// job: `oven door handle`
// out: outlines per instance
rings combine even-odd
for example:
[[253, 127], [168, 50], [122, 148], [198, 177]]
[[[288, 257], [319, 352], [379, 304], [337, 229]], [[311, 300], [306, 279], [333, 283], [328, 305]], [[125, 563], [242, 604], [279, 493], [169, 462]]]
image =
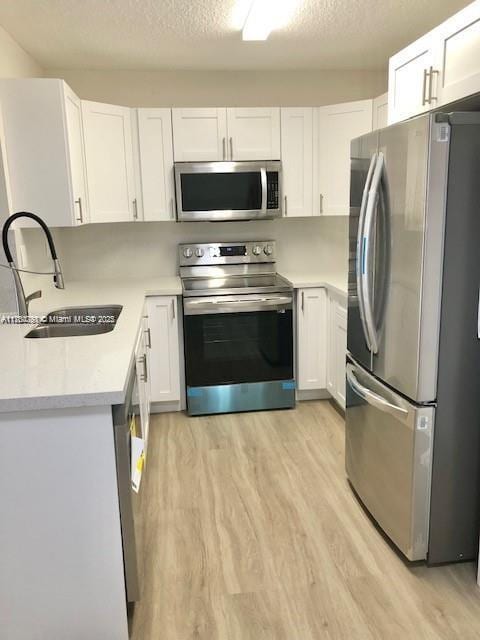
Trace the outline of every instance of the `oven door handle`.
[[261, 167], [260, 171], [261, 177], [262, 198], [261, 203], [261, 209], [263, 214], [267, 214], [267, 172], [265, 167]]
[[247, 311], [257, 311], [277, 309], [285, 309], [292, 306], [292, 296], [271, 296], [271, 297], [235, 299], [225, 300], [220, 299], [210, 300], [184, 300], [184, 314], [189, 315], [204, 313], [231, 313]]

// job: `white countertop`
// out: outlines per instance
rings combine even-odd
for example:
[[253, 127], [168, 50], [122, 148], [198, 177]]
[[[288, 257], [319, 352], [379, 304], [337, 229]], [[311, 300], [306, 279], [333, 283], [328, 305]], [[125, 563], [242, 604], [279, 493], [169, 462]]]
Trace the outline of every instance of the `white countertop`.
[[42, 299], [33, 301], [30, 306], [30, 314], [41, 314], [61, 307], [102, 304], [122, 304], [123, 308], [114, 330], [108, 333], [98, 335], [45, 339], [24, 339], [25, 334], [31, 329], [32, 325], [0, 325], [0, 351], [2, 362], [2, 371], [0, 379], [0, 412], [116, 404], [122, 403], [125, 398], [126, 386], [133, 361], [133, 353], [141, 319], [145, 295], [182, 295], [181, 281], [177, 276], [140, 281], [128, 280], [121, 283], [107, 281], [85, 282], [67, 282], [64, 290], [49, 289]]
[[324, 274], [298, 273], [281, 271], [280, 274], [282, 276], [296, 289], [318, 287], [324, 287], [345, 298], [348, 296], [347, 285], [347, 281], [336, 276], [327, 276]]

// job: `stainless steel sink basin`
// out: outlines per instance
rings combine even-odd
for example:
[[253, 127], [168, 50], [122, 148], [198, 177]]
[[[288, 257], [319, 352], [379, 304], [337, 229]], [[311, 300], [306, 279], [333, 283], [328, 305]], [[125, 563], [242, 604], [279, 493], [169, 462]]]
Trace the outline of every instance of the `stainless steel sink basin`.
[[114, 328], [115, 324], [67, 324], [63, 325], [59, 324], [51, 324], [49, 325], [39, 325], [26, 334], [25, 338], [44, 338], [67, 337], [93, 335], [111, 332]]
[[62, 308], [48, 313], [46, 321], [32, 329], [26, 334], [25, 338], [47, 338], [81, 336], [96, 335], [111, 332], [115, 327], [119, 316], [123, 307], [120, 305], [99, 305], [87, 307], [88, 306]]
[[71, 323], [76, 324], [91, 323], [107, 324], [111, 324], [115, 325], [123, 307], [120, 305], [97, 305], [95, 306], [88, 306], [70, 307], [62, 308], [49, 312], [47, 316], [47, 324]]

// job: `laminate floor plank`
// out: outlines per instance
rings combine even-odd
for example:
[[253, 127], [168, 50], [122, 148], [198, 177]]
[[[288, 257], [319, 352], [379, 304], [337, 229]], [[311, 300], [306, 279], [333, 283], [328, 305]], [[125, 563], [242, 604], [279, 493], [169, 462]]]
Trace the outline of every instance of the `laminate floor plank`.
[[294, 410], [190, 418], [181, 413], [152, 415], [146, 474], [142, 485], [144, 570], [143, 596], [131, 616], [132, 640], [458, 640], [471, 640], [480, 638], [480, 592], [476, 586], [474, 563], [431, 568], [406, 563], [376, 527], [354, 496], [344, 472], [344, 419], [328, 401], [301, 402]]

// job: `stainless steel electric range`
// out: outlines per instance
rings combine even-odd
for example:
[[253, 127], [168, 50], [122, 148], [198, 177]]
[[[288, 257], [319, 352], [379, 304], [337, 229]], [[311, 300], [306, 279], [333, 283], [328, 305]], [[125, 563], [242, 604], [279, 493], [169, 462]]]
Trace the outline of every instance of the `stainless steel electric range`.
[[295, 387], [293, 357], [293, 291], [291, 285], [275, 272], [275, 241], [179, 244], [179, 260], [183, 291], [185, 361], [188, 414], [195, 415], [286, 408], [295, 406]]

